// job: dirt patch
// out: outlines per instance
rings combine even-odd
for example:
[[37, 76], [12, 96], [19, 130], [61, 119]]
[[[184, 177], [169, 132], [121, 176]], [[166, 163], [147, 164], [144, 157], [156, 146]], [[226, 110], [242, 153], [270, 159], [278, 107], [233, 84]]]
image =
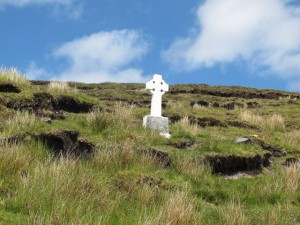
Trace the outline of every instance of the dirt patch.
[[56, 98], [53, 103], [53, 108], [56, 110], [63, 110], [68, 112], [79, 113], [86, 113], [92, 110], [93, 106], [93, 104], [86, 102], [82, 102], [75, 98], [71, 96], [70, 96], [63, 95]]
[[182, 118], [181, 116], [177, 115], [169, 115], [171, 116], [167, 116], [170, 122], [173, 123], [179, 122]]
[[148, 155], [152, 157], [161, 165], [166, 168], [171, 166], [172, 165], [171, 160], [169, 153], [164, 151], [152, 148], [150, 148], [140, 147], [138, 150], [140, 153]]
[[19, 93], [23, 90], [22, 89], [15, 85], [16, 84], [6, 83], [1, 83], [0, 86], [0, 92], [15, 93]]
[[231, 155], [227, 156], [219, 155], [210, 156], [206, 156], [204, 160], [206, 164], [208, 164], [211, 168], [212, 173], [214, 174], [227, 175], [231, 175], [240, 172], [255, 172], [259, 173], [262, 171], [263, 167], [266, 167], [270, 165], [270, 161], [269, 160], [271, 156], [271, 154], [265, 154], [264, 156], [258, 155], [252, 156], [254, 157], [236, 156]]
[[172, 94], [199, 94], [216, 96], [223, 97], [234, 97], [248, 99], [252, 99], [256, 98], [263, 99], [272, 99], [287, 98], [300, 99], [300, 95], [289, 95], [271, 91], [263, 92], [256, 92], [236, 91], [227, 91], [211, 90], [196, 88], [190, 90], [174, 89], [174, 88], [169, 92]]
[[260, 107], [259, 103], [255, 102], [248, 102], [246, 103], [248, 108], [256, 108]]
[[245, 122], [230, 120], [228, 120], [226, 121], [228, 125], [239, 128], [251, 129], [259, 131], [261, 131], [261, 129], [259, 127], [249, 124]]
[[7, 104], [5, 104], [7, 108], [11, 108], [11, 109], [23, 111], [34, 112], [36, 111], [36, 106], [34, 100], [30, 98], [24, 98], [18, 99], [20, 98], [12, 100], [11, 100], [5, 103]]
[[179, 140], [175, 141], [171, 141], [167, 144], [169, 145], [179, 149], [187, 149], [191, 147], [195, 144], [195, 141], [191, 140]]
[[288, 158], [287, 158], [283, 164], [282, 162], [282, 165], [287, 166], [292, 166], [300, 163], [300, 160], [296, 158], [292, 157]]
[[45, 109], [52, 110], [53, 108], [54, 97], [50, 94], [46, 92], [42, 92], [38, 93], [34, 93], [33, 98], [33, 100], [35, 104], [35, 109]]
[[273, 146], [258, 138], [254, 137], [250, 137], [252, 143], [255, 144], [259, 145], [261, 148], [270, 152], [271, 152], [274, 157], [281, 157], [286, 155], [287, 154], [284, 148]]
[[243, 108], [244, 106], [244, 104], [236, 102], [232, 102], [228, 103], [222, 106], [226, 109], [229, 110], [233, 110], [237, 108]]
[[29, 82], [33, 85], [49, 85], [50, 83], [50, 81], [46, 81], [36, 80], [32, 80]]
[[227, 125], [223, 122], [214, 118], [210, 117], [205, 117], [201, 118], [190, 118], [190, 122], [193, 124], [195, 123], [202, 127], [211, 127], [215, 126], [220, 127], [227, 127]]
[[95, 145], [90, 142], [82, 140], [78, 140], [78, 137], [79, 133], [75, 131], [62, 131], [58, 133], [43, 133], [37, 136], [36, 138], [41, 141], [46, 146], [57, 156], [61, 156], [59, 155], [70, 157], [80, 157], [80, 156], [92, 154], [95, 150]]
[[0, 143], [3, 144], [18, 144], [23, 142], [29, 135], [28, 133], [23, 133], [25, 134], [19, 134], [11, 136], [7, 138], [0, 138]]

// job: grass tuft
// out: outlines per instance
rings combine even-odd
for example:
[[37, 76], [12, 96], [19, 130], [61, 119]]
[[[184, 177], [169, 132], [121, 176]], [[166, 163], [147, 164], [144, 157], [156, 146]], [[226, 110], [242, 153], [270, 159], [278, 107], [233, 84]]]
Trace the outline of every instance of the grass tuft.
[[0, 70], [0, 81], [3, 82], [10, 82], [14, 83], [18, 85], [25, 86], [30, 86], [30, 83], [25, 76], [26, 75], [20, 74], [22, 73], [15, 68], [14, 67], [10, 68], [1, 67]]
[[263, 128], [268, 129], [280, 131], [283, 131], [285, 128], [284, 118], [280, 115], [279, 114], [275, 114], [270, 117], [266, 117], [268, 118], [258, 115], [257, 115], [249, 111], [245, 111], [241, 113], [240, 114], [240, 118], [241, 120], [257, 126], [259, 126]]
[[61, 92], [77, 93], [78, 91], [78, 90], [75, 86], [74, 88], [70, 87], [68, 83], [65, 82], [51, 81], [48, 86], [48, 90], [50, 91]]

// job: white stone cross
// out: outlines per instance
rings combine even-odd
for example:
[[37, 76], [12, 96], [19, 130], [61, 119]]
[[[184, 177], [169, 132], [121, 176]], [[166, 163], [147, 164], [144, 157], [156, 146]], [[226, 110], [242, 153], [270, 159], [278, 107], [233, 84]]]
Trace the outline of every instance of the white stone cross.
[[152, 94], [151, 109], [151, 116], [161, 117], [162, 105], [162, 95], [169, 90], [169, 85], [164, 82], [162, 78], [162, 75], [155, 74], [154, 76], [153, 74], [153, 79], [146, 83], [146, 89], [150, 90]]

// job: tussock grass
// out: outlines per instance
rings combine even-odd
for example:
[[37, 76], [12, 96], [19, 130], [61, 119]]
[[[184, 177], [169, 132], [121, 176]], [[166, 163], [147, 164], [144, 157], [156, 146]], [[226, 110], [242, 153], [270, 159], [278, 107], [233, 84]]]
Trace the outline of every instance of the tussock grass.
[[222, 224], [239, 225], [244, 225], [249, 224], [248, 220], [245, 215], [243, 211], [243, 208], [239, 200], [238, 201], [232, 200], [228, 203], [228, 204], [222, 207], [219, 212], [220, 216], [224, 223]]
[[189, 120], [188, 116], [184, 116], [181, 120], [174, 124], [174, 129], [178, 132], [184, 131], [189, 133], [193, 135], [196, 135], [200, 133], [201, 132], [201, 128], [196, 124], [191, 124]]
[[192, 106], [192, 107], [194, 111], [199, 111], [208, 110], [208, 108], [206, 106], [200, 105], [196, 103]]
[[201, 224], [201, 215], [196, 211], [195, 206], [193, 201], [194, 200], [187, 196], [187, 190], [183, 191], [178, 191], [174, 193], [167, 199], [165, 203], [161, 208], [156, 218], [149, 218], [141, 224], [148, 224], [146, 225], [155, 224], [161, 224], [176, 225]]
[[30, 84], [30, 83], [25, 76], [26, 75], [20, 74], [22, 73], [15, 68], [13, 66], [12, 68], [8, 68], [1, 66], [0, 69], [0, 81], [3, 82], [10, 82], [14, 83], [18, 85], [25, 86], [29, 86]]
[[77, 93], [78, 91], [79, 90], [75, 87], [70, 87], [68, 83], [65, 82], [51, 81], [48, 86], [48, 90], [51, 91], [60, 92]]
[[288, 192], [292, 193], [296, 193], [300, 186], [300, 163], [296, 163], [296, 164], [291, 165], [287, 167], [284, 169], [285, 185]]
[[45, 164], [38, 164], [34, 169], [30, 176], [24, 179], [22, 188], [15, 193], [14, 198], [7, 204], [12, 204], [18, 207], [25, 214], [29, 214], [28, 223], [33, 224], [38, 221], [50, 224], [92, 224], [103, 219], [103, 213], [96, 214], [95, 211], [101, 212], [108, 211], [114, 208], [114, 202], [110, 201], [108, 189], [108, 185], [104, 178], [88, 169], [82, 164], [76, 161], [63, 158], [58, 161], [48, 162], [49, 165]]
[[292, 130], [294, 131], [286, 132], [284, 135], [284, 140], [289, 144], [293, 146], [299, 147], [300, 145], [300, 131], [298, 130]]
[[264, 127], [262, 128], [274, 130], [283, 131], [285, 128], [284, 118], [280, 115], [279, 114], [275, 114], [269, 117], [265, 117], [258, 115], [255, 114], [249, 111], [244, 111], [239, 114], [241, 120], [257, 126]]
[[35, 114], [24, 111], [26, 112], [17, 111], [15, 115], [7, 119], [4, 123], [4, 130], [6, 131], [10, 134], [20, 130], [26, 128], [34, 127], [40, 120]]
[[86, 122], [89, 127], [91, 127], [94, 132], [97, 133], [101, 132], [107, 129], [112, 129], [116, 127], [123, 128], [125, 128], [133, 125], [134, 117], [133, 112], [134, 106], [126, 104], [121, 103], [117, 103], [114, 108], [114, 111], [110, 113], [103, 111], [100, 109], [96, 109], [87, 114], [86, 118]]

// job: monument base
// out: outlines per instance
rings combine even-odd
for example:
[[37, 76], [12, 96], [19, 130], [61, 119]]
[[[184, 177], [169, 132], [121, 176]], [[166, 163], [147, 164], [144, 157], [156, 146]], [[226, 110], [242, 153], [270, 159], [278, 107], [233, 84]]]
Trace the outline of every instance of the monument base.
[[168, 119], [167, 117], [160, 117], [148, 115], [143, 118], [143, 126], [147, 128], [149, 128], [156, 131], [160, 132], [161, 135], [167, 138], [170, 138], [169, 130]]

